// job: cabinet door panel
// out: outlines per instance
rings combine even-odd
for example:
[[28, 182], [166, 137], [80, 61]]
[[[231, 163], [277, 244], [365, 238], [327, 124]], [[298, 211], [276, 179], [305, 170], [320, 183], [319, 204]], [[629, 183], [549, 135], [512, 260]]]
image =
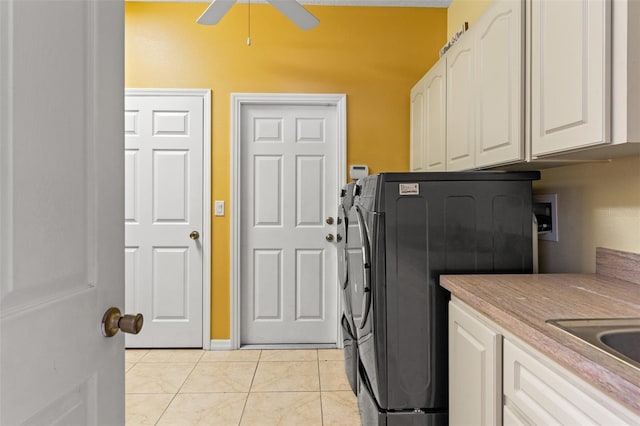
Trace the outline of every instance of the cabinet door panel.
[[523, 24], [522, 4], [519, 0], [518, 1], [494, 2], [487, 12], [476, 22], [477, 38], [475, 48], [475, 77], [478, 90], [476, 109], [477, 117], [476, 165], [480, 167], [523, 160], [523, 77], [524, 73], [523, 62]]
[[501, 424], [501, 351], [502, 339], [500, 335], [472, 316], [454, 302], [449, 304], [449, 368], [450, 425], [493, 424]]
[[427, 171], [446, 171], [446, 58], [442, 58], [427, 74], [425, 84], [425, 126], [424, 163]]
[[611, 30], [610, 20], [611, 2], [603, 0], [581, 0], [577, 1], [533, 1], [531, 22], [532, 134], [532, 154], [536, 156], [606, 143], [610, 140], [610, 61], [607, 53]]
[[602, 405], [602, 401], [596, 399], [587, 393], [588, 385], [577, 386], [539, 361], [531, 355], [509, 341], [505, 339], [504, 346], [504, 396], [517, 407], [519, 412], [533, 424], [576, 424], [583, 425], [624, 424], [628, 422], [614, 414]]
[[411, 89], [411, 101], [410, 108], [411, 112], [410, 135], [410, 171], [424, 171], [424, 131], [425, 124], [424, 77]]
[[475, 166], [474, 154], [475, 148], [475, 135], [473, 107], [474, 94], [473, 61], [473, 34], [467, 33], [459, 39], [457, 43], [447, 52], [447, 79], [446, 83], [447, 91], [447, 99], [446, 103], [447, 119], [446, 131], [447, 137], [447, 163], [446, 167], [447, 171], [471, 169]]

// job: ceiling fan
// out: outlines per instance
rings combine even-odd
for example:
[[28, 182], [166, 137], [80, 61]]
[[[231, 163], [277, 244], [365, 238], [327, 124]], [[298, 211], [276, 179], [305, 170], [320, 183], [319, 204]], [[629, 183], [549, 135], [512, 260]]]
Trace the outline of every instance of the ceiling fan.
[[[295, 0], [265, 0], [268, 2], [295, 24], [303, 30], [313, 29], [320, 21]], [[220, 20], [236, 2], [238, 0], [213, 0], [209, 6], [197, 20], [197, 24], [209, 25], [213, 25], [219, 22]]]

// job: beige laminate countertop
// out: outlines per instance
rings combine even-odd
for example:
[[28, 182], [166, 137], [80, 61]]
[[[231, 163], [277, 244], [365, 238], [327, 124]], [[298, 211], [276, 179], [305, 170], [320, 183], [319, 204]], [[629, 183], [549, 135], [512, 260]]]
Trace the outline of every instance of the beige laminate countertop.
[[629, 366], [583, 341], [545, 322], [547, 319], [640, 317], [640, 285], [618, 279], [596, 274], [533, 274], [529, 275], [444, 275], [440, 277], [440, 284], [458, 298], [513, 335], [623, 404], [635, 413], [640, 414], [640, 370]]

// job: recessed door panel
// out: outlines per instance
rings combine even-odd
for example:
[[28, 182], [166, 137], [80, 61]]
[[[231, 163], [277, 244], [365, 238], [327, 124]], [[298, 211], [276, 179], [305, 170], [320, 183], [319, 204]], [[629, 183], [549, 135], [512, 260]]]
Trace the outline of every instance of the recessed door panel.
[[318, 156], [300, 156], [297, 158], [296, 175], [296, 193], [297, 191], [296, 222], [296, 226], [324, 226], [323, 222], [324, 200], [324, 157]]
[[314, 143], [324, 143], [325, 139], [325, 119], [321, 118], [298, 118], [296, 121], [296, 142], [303, 143], [309, 142]]
[[135, 149], [125, 150], [125, 222], [138, 222], [139, 206], [139, 178], [139, 151]]
[[188, 185], [189, 171], [189, 155], [188, 151], [173, 150], [155, 150], [153, 154], [153, 164], [154, 218], [154, 222], [186, 222], [188, 219], [188, 211], [189, 189]]
[[166, 248], [158, 247], [153, 249], [153, 311], [152, 320], [187, 320], [189, 317], [188, 309], [189, 289], [188, 247], [176, 247]]
[[139, 134], [139, 111], [135, 110], [125, 110], [124, 126], [125, 134], [131, 136], [135, 136]]
[[254, 319], [258, 321], [261, 320], [282, 320], [282, 252], [279, 250], [256, 250], [254, 253], [254, 290], [255, 310]]
[[283, 143], [282, 120], [279, 118], [275, 118], [261, 117], [254, 120], [253, 138], [253, 142], [260, 143]]
[[254, 196], [255, 200], [253, 204], [255, 209], [254, 218], [254, 222], [255, 226], [282, 226], [282, 156], [256, 156], [254, 160], [255, 180], [254, 184], [255, 190]]
[[154, 136], [189, 136], [189, 111], [153, 111], [152, 115], [153, 125], [152, 132]]
[[136, 295], [140, 289], [140, 284], [139, 280], [140, 276], [140, 247], [125, 247], [125, 254], [124, 258], [125, 264], [125, 312], [133, 312], [133, 307], [137, 306], [136, 299]]
[[324, 317], [324, 286], [326, 282], [324, 275], [324, 250], [296, 250], [296, 320], [322, 320]]

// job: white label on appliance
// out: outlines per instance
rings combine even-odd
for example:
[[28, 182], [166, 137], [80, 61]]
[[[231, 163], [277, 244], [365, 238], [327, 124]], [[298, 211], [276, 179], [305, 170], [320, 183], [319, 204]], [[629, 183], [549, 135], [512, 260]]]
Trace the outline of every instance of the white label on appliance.
[[419, 195], [419, 184], [417, 183], [402, 183], [400, 184], [399, 185], [399, 194], [402, 195]]

